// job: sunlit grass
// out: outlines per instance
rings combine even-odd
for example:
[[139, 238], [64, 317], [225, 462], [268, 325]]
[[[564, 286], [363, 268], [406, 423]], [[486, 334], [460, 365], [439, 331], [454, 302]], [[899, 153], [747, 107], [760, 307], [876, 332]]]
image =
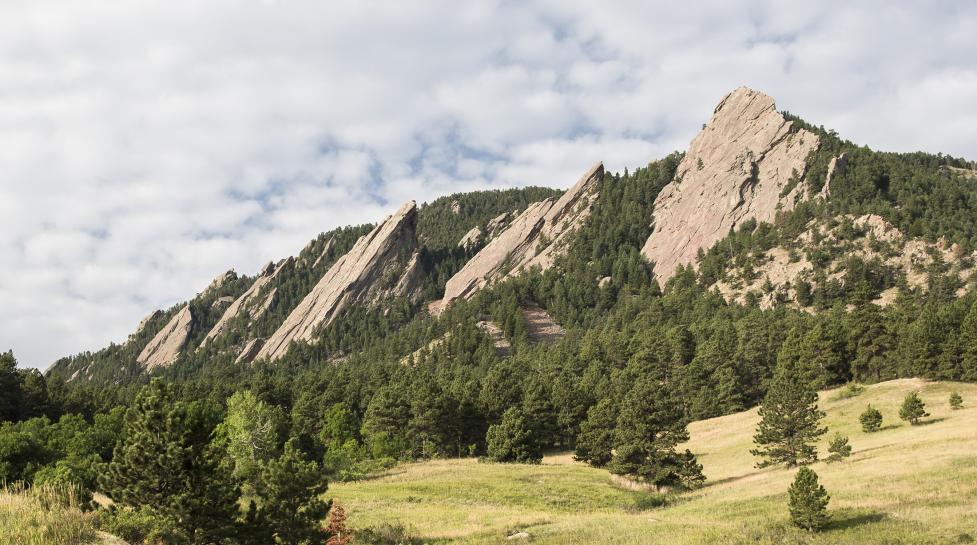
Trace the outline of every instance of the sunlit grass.
[[[528, 531], [533, 543], [561, 544], [838, 543], [898, 544], [959, 543], [977, 538], [977, 385], [900, 379], [868, 387], [853, 397], [838, 396], [838, 390], [821, 393], [821, 403], [830, 431], [848, 435], [854, 451], [850, 459], [833, 465], [820, 462], [812, 466], [831, 495], [832, 527], [816, 536], [792, 528], [787, 521], [786, 492], [795, 471], [771, 468], [758, 470], [749, 452], [757, 419], [756, 410], [691, 424], [689, 448], [698, 455], [709, 481], [704, 489], [683, 496], [666, 508], [637, 510], [642, 492], [622, 489], [607, 472], [576, 463], [568, 454], [547, 457], [541, 466], [485, 464], [472, 459], [436, 461], [400, 466], [381, 477], [365, 481], [331, 485], [329, 494], [345, 505], [352, 525], [362, 528], [388, 523], [403, 524], [424, 542], [469, 544], [506, 543], [509, 532]], [[931, 414], [924, 425], [914, 427], [898, 419], [898, 408], [906, 394], [917, 389]], [[864, 434], [857, 418], [869, 402], [884, 414], [883, 430]], [[947, 398], [956, 389], [965, 399], [964, 409], [951, 412]], [[826, 454], [827, 435], [819, 451]]]
[[0, 487], [0, 545], [75, 545], [95, 542], [96, 534], [92, 526], [92, 517], [80, 510], [77, 493], [69, 487], [53, 486], [39, 486], [28, 489], [15, 485]]

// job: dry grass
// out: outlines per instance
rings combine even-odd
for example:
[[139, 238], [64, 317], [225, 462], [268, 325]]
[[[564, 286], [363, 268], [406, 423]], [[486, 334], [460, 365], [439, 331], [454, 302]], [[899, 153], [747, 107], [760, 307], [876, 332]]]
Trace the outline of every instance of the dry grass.
[[40, 486], [27, 490], [18, 486], [0, 487], [0, 545], [74, 545], [92, 543], [97, 537], [92, 525], [91, 516], [80, 511], [77, 495], [73, 489], [59, 486]]
[[[344, 503], [352, 524], [362, 528], [387, 523], [402, 523], [426, 543], [506, 543], [506, 534], [519, 529], [529, 533], [533, 543], [563, 544], [598, 543], [624, 544], [799, 543], [936, 544], [966, 542], [977, 535], [977, 385], [913, 380], [897, 380], [867, 387], [863, 394], [840, 400], [834, 390], [820, 395], [830, 431], [848, 435], [853, 447], [852, 458], [837, 464], [818, 463], [813, 466], [831, 495], [832, 528], [814, 536], [789, 527], [786, 509], [786, 492], [795, 471], [783, 469], [756, 469], [749, 451], [757, 419], [756, 410], [690, 424], [692, 438], [687, 446], [697, 453], [709, 480], [706, 488], [681, 497], [669, 507], [639, 511], [644, 493], [618, 487], [607, 472], [575, 463], [568, 454], [547, 457], [541, 466], [481, 464], [472, 459], [439, 461], [402, 466], [375, 480], [332, 485], [329, 493]], [[925, 425], [912, 427], [898, 419], [898, 408], [904, 396], [917, 389], [931, 414]], [[883, 430], [872, 434], [862, 433], [857, 418], [868, 402], [883, 412]], [[964, 410], [950, 411], [947, 397], [955, 389], [965, 398]], [[826, 452], [827, 437], [820, 451]]]

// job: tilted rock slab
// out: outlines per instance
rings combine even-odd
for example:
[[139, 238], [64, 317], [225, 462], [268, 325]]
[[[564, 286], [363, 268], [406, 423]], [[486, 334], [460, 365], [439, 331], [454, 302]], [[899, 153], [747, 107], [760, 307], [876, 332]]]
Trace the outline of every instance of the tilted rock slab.
[[431, 307], [434, 312], [439, 312], [454, 300], [470, 298], [478, 291], [487, 285], [519, 271], [537, 266], [544, 270], [552, 266], [555, 258], [566, 246], [566, 237], [582, 224], [590, 214], [593, 204], [597, 197], [597, 189], [604, 172], [603, 163], [597, 163], [573, 186], [558, 199], [548, 199], [532, 204], [470, 260], [446, 284], [444, 297], [440, 303]]
[[189, 337], [193, 321], [193, 317], [189, 305], [186, 305], [170, 319], [170, 320], [144, 348], [137, 357], [137, 362], [143, 365], [146, 370], [150, 370], [158, 366], [166, 366], [174, 362], [179, 356]]
[[[807, 188], [803, 180], [807, 169], [806, 158], [819, 144], [818, 136], [804, 129], [794, 130], [793, 123], [777, 111], [773, 97], [742, 87], [727, 95], [716, 108], [713, 117], [691, 143], [672, 180], [656, 198], [653, 215], [653, 231], [641, 253], [653, 264], [655, 277], [662, 284], [673, 275], [679, 265], [694, 264], [699, 250], [707, 249], [726, 236], [732, 228], [749, 219], [772, 223], [778, 210], [791, 210]], [[788, 190], [788, 185], [795, 176], [796, 186]]]
[[257, 320], [267, 309], [273, 301], [275, 294], [275, 288], [270, 289], [259, 303], [258, 298], [265, 286], [272, 282], [286, 267], [292, 263], [293, 258], [288, 258], [281, 261], [276, 265], [271, 262], [265, 265], [251, 286], [228, 307], [200, 344], [198, 350], [204, 347], [209, 342], [221, 335], [227, 330], [229, 323], [243, 311], [249, 312], [252, 321]]
[[[310, 340], [318, 327], [328, 325], [348, 307], [360, 304], [373, 304], [386, 297], [413, 297], [419, 284], [420, 268], [417, 261], [416, 221], [417, 210], [415, 201], [409, 201], [369, 233], [360, 238], [349, 252], [334, 263], [312, 290], [290, 314], [286, 320], [264, 344], [254, 359], [277, 359], [284, 355], [291, 341]], [[404, 255], [411, 255], [407, 263], [402, 263]]]

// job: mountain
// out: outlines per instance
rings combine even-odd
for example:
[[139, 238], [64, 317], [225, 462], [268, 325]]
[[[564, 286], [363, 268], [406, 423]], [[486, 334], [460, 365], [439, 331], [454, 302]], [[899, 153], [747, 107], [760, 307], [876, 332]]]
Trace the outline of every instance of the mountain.
[[[58, 360], [47, 373], [70, 381], [131, 384], [154, 372], [186, 379], [211, 373], [242, 373], [236, 367], [252, 361], [308, 365], [377, 358], [399, 361], [462, 352], [465, 337], [480, 338], [491, 361], [511, 357], [533, 346], [594, 334], [613, 320], [648, 311], [657, 296], [695, 287], [697, 299], [719, 297], [736, 314], [754, 308], [818, 313], [840, 306], [849, 312], [869, 302], [880, 306], [922, 304], [929, 294], [962, 307], [974, 289], [977, 254], [977, 174], [971, 162], [943, 155], [885, 153], [858, 146], [786, 112], [778, 111], [773, 98], [744, 86], [725, 95], [684, 153], [676, 153], [629, 172], [607, 174], [599, 161], [565, 192], [539, 188], [450, 195], [420, 206], [410, 201], [378, 224], [347, 227], [320, 234], [296, 256], [269, 263], [253, 277], [226, 272], [193, 299], [150, 314], [124, 344]], [[694, 334], [691, 355], [711, 337], [712, 327]], [[963, 320], [959, 313], [945, 318], [955, 325]]]

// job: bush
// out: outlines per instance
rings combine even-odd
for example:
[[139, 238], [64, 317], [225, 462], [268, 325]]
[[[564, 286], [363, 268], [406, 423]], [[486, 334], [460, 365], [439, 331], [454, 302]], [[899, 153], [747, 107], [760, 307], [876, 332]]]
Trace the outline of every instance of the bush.
[[870, 405], [868, 405], [865, 411], [861, 414], [859, 419], [861, 423], [864, 432], [870, 433], [878, 431], [881, 427], [883, 419], [882, 413]]
[[840, 434], [841, 433], [836, 433], [831, 439], [828, 450], [829, 454], [827, 461], [829, 463], [841, 461], [841, 460], [850, 456], [852, 451], [852, 448], [847, 437]]
[[524, 414], [520, 409], [514, 407], [509, 409], [504, 413], [500, 422], [489, 427], [486, 437], [488, 459], [497, 462], [540, 463], [542, 459], [542, 451], [533, 428], [527, 421]]
[[918, 393], [914, 391], [907, 395], [900, 409], [900, 418], [908, 421], [913, 425], [918, 425], [922, 419], [930, 415], [925, 411], [925, 403], [919, 398]]
[[865, 387], [857, 383], [850, 383], [845, 387], [838, 391], [833, 398], [835, 400], [841, 400], [856, 397], [865, 392]]
[[789, 511], [792, 522], [797, 526], [809, 531], [818, 531], [824, 528], [828, 522], [827, 505], [830, 498], [823, 486], [818, 483], [818, 477], [816, 473], [807, 467], [801, 467], [796, 476], [794, 482], [789, 489]]
[[957, 392], [955, 391], [950, 394], [949, 401], [950, 408], [954, 410], [958, 410], [962, 408], [963, 402], [962, 396]]

